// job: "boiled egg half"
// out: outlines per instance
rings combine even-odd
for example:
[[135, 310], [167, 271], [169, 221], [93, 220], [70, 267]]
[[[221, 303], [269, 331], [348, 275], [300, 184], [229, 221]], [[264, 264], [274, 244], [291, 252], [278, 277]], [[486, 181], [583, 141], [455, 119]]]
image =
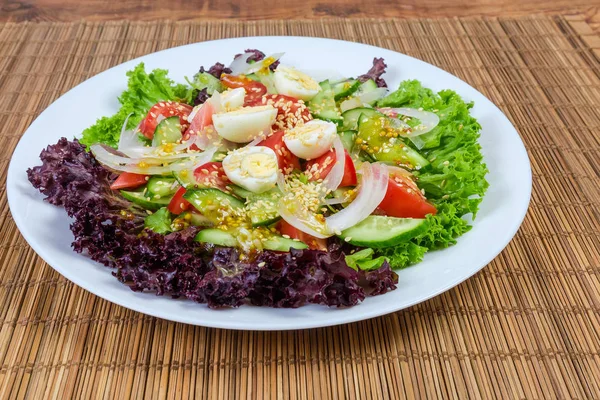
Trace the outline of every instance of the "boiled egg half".
[[220, 112], [213, 115], [213, 124], [215, 129], [220, 136], [232, 142], [239, 143], [246, 143], [252, 141], [259, 135], [269, 130], [271, 126], [275, 121], [277, 114], [277, 109], [269, 105], [264, 106], [252, 107], [243, 107], [236, 110], [225, 112]]
[[319, 84], [312, 78], [308, 75], [291, 67], [279, 65], [274, 73], [274, 83], [278, 93], [290, 96], [307, 101], [313, 98], [320, 90]]
[[252, 147], [244, 147], [230, 152], [225, 158], [222, 163], [224, 171], [230, 181], [254, 193], [263, 193], [275, 187], [277, 183], [278, 171], [278, 160], [276, 154], [272, 149], [261, 146], [256, 146]]
[[284, 142], [288, 149], [295, 155], [302, 159], [309, 160], [317, 158], [324, 154], [331, 149], [334, 140], [337, 134], [337, 128], [335, 124], [331, 122], [315, 119], [305, 123], [287, 131], [284, 136]]

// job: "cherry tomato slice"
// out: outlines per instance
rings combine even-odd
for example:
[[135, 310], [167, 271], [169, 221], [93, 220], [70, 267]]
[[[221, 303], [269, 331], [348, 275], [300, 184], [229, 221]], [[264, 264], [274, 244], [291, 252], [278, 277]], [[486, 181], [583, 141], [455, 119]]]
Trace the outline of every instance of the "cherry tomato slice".
[[313, 236], [299, 230], [288, 223], [284, 220], [281, 220], [278, 224], [278, 230], [282, 235], [286, 235], [293, 239], [297, 239], [307, 244], [310, 249], [321, 250], [327, 250], [327, 239], [316, 238]]
[[285, 174], [290, 174], [294, 169], [301, 170], [299, 158], [289, 151], [283, 140], [285, 131], [282, 130], [275, 132], [257, 145], [271, 148], [276, 154], [278, 159], [279, 167]]
[[127, 172], [122, 172], [119, 176], [110, 186], [111, 189], [115, 190], [129, 188], [135, 188], [146, 184], [148, 180], [148, 176], [146, 175], [139, 174]]
[[413, 181], [409, 177], [398, 174], [391, 173], [386, 194], [379, 207], [386, 215], [401, 218], [424, 218], [428, 214], [436, 215], [437, 209], [430, 203], [429, 203]]
[[180, 187], [174, 195], [169, 204], [167, 208], [172, 214], [178, 215], [187, 210], [192, 205], [188, 201], [183, 198], [183, 196], [186, 192], [186, 189], [184, 187]]
[[206, 187], [210, 187], [217, 188], [223, 191], [228, 191], [226, 187], [231, 183], [224, 171], [223, 167], [221, 162], [209, 162], [197, 168], [194, 172], [194, 176], [198, 184]]
[[220, 79], [223, 85], [229, 88], [238, 88], [243, 87], [246, 92], [245, 101], [245, 105], [250, 105], [267, 93], [267, 90], [266, 86], [259, 82], [253, 80], [243, 75], [235, 75], [223, 74]]
[[140, 125], [139, 130], [143, 135], [149, 139], [153, 138], [155, 130], [159, 122], [158, 120], [159, 116], [166, 118], [173, 116], [179, 116], [183, 133], [189, 125], [187, 118], [192, 111], [192, 107], [186, 104], [170, 101], [164, 101], [156, 104], [150, 109], [147, 115]]
[[[305, 170], [310, 180], [313, 181], [325, 178], [331, 171], [336, 162], [336, 155], [333, 149], [316, 159], [307, 162]], [[344, 174], [341, 182], [339, 186], [341, 187], [350, 186], [355, 186], [357, 183], [357, 179], [355, 167], [352, 159], [348, 152], [344, 150], [345, 156]]]
[[273, 129], [290, 129], [296, 126], [301, 121], [306, 122], [312, 119], [312, 117], [308, 108], [303, 101], [290, 96], [278, 94], [267, 94], [257, 99], [250, 106], [254, 106], [271, 105], [279, 111]]

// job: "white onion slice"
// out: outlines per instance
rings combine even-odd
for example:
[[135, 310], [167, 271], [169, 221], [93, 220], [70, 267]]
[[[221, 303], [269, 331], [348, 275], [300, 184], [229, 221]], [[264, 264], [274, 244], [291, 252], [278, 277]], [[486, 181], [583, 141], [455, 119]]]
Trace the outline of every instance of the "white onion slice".
[[[211, 160], [216, 150], [208, 151], [201, 153], [187, 154], [188, 160], [172, 163], [167, 165], [163, 165], [167, 160], [159, 157], [137, 158], [130, 158], [115, 154], [114, 150], [99, 144], [96, 144], [89, 147], [97, 161], [109, 168], [116, 171], [129, 172], [148, 175], [167, 174], [176, 171], [192, 168], [194, 165], [203, 164]], [[148, 166], [140, 166], [139, 163], [144, 163]]]
[[362, 180], [360, 184], [358, 194], [348, 207], [325, 219], [327, 226], [330, 231], [337, 233], [357, 224], [369, 216], [379, 205], [385, 196], [388, 184], [388, 172], [387, 167], [383, 164], [370, 164], [366, 162], [361, 165]]
[[343, 178], [345, 170], [345, 163], [346, 159], [343, 145], [339, 136], [340, 135], [336, 135], [333, 142], [333, 145], [335, 152], [336, 159], [333, 167], [325, 178], [323, 184], [327, 189], [332, 191], [338, 188]]
[[370, 104], [384, 97], [387, 93], [387, 88], [383, 87], [381, 88], [377, 88], [373, 90], [360, 94], [358, 97], [361, 103], [365, 103]]
[[229, 67], [232, 71], [232, 75], [237, 75], [242, 74], [246, 67], [247, 69], [248, 63], [248, 59], [255, 53], [250, 52], [246, 53], [245, 53], [238, 57], [233, 60]]
[[[279, 213], [282, 218], [288, 223], [297, 229], [308, 234], [313, 236], [317, 238], [326, 238], [332, 235], [330, 234], [328, 235], [318, 232], [305, 221], [290, 211], [283, 202], [280, 202], [279, 209]], [[299, 204], [297, 207], [300, 208]]]
[[326, 199], [324, 202], [325, 205], [335, 205], [343, 203], [347, 201], [343, 198], [337, 197], [332, 197], [334, 198]]
[[423, 140], [420, 136], [408, 136], [409, 140], [420, 150], [424, 148], [426, 143]]
[[358, 98], [356, 97], [352, 97], [348, 99], [347, 99], [340, 103], [340, 108], [341, 112], [344, 112], [351, 109], [358, 108], [363, 106], [363, 102]]
[[[232, 74], [235, 75], [245, 74], [245, 75], [254, 73], [264, 68], [278, 60], [285, 54], [283, 53], [276, 53], [272, 55], [266, 57], [262, 60], [249, 64], [248, 59], [255, 53], [244, 53], [243, 55], [236, 59], [232, 62], [229, 68], [232, 70]], [[266, 61], [270, 61], [268, 65]]]
[[417, 109], [411, 108], [392, 108], [391, 110], [398, 113], [398, 114], [416, 118], [420, 120], [420, 125], [410, 129], [413, 131], [405, 136], [409, 137], [413, 137], [421, 135], [429, 132], [435, 128], [439, 123], [439, 117], [435, 113], [426, 111], [422, 111]]

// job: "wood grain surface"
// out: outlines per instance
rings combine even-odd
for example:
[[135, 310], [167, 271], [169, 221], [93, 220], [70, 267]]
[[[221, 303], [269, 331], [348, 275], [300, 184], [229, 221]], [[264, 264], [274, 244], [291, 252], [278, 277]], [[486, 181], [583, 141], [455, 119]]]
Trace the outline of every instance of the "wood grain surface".
[[303, 1], [291, 0], [281, 0], [274, 2], [259, 0], [117, 0], [0, 0], [0, 21], [77, 21], [81, 20], [100, 21], [125, 19], [136, 20], [154, 20], [167, 19], [178, 20], [201, 19], [240, 19], [244, 20], [337, 17], [353, 18], [362, 17], [395, 17], [399, 18], [416, 17], [515, 16], [535, 14], [545, 14], [582, 15], [597, 33], [600, 28], [600, 0], [480, 0], [476, 1], [458, 0], [441, 1], [437, 0], [307, 0]]

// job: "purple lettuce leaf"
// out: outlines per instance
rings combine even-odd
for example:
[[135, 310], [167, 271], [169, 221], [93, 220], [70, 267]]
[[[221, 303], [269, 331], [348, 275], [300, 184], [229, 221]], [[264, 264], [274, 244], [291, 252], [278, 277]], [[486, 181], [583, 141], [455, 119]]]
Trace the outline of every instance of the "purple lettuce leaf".
[[186, 298], [213, 308], [236, 307], [246, 303], [274, 307], [298, 307], [308, 303], [344, 307], [356, 305], [365, 298], [366, 292], [375, 295], [394, 289], [398, 277], [386, 266], [375, 272], [359, 273], [348, 267], [344, 260], [343, 247], [333, 239], [329, 251], [307, 250], [293, 250], [288, 253], [265, 251], [252, 260], [240, 260], [240, 253], [234, 248], [220, 248], [193, 241], [199, 228], [192, 227], [181, 231], [163, 235], [144, 229], [145, 211], [125, 200], [109, 187], [116, 175], [102, 167], [77, 140], [71, 142], [63, 138], [55, 145], [50, 146], [41, 153], [42, 165], [27, 170], [29, 181], [46, 196], [45, 200], [56, 205], [63, 205], [73, 221], [70, 227], [74, 236], [73, 249], [88, 256], [92, 259], [116, 270], [112, 274], [133, 290]]
[[381, 76], [385, 73], [387, 66], [385, 63], [383, 58], [373, 58], [373, 65], [366, 74], [361, 75], [357, 78], [360, 82], [364, 82], [370, 79], [374, 80], [378, 87], [387, 87], [387, 83], [385, 81]]

